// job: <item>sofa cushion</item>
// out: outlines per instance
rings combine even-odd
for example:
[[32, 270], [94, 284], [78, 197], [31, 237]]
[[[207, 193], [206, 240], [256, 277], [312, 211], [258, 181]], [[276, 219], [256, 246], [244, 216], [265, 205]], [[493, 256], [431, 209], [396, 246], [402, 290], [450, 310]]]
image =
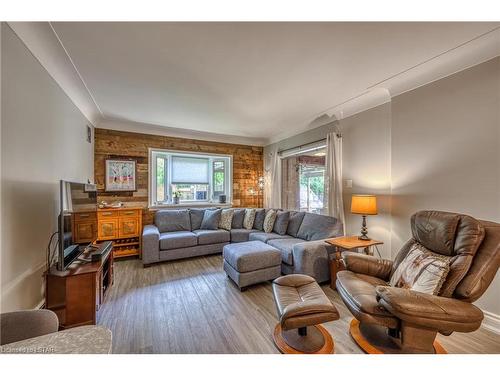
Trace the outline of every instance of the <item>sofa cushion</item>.
[[277, 233], [281, 235], [285, 235], [287, 230], [290, 215], [290, 211], [278, 211], [277, 210], [275, 222], [274, 220], [273, 232]]
[[235, 210], [229, 209], [223, 209], [221, 212], [220, 222], [219, 223], [219, 227], [220, 229], [231, 230], [234, 211]]
[[451, 257], [449, 257], [431, 252], [418, 242], [413, 244], [406, 256], [396, 269], [393, 274], [390, 281], [390, 286], [409, 289], [420, 292], [436, 295], [438, 294], [443, 284], [450, 269], [450, 263]]
[[178, 231], [174, 232], [170, 232], [160, 233], [160, 250], [167, 250], [195, 246], [198, 244], [198, 240], [196, 234], [192, 232], [188, 231]]
[[256, 213], [256, 209], [252, 208], [247, 208], [249, 209], [245, 209], [245, 213], [244, 217], [243, 226], [244, 229], [252, 229], [253, 227]]
[[282, 258], [282, 262], [287, 263], [285, 264], [293, 265], [293, 258], [292, 249], [295, 244], [305, 242], [304, 240], [297, 238], [288, 238], [284, 239], [276, 239], [270, 240], [266, 243], [276, 248], [281, 251]]
[[222, 209], [217, 209], [213, 210], [206, 210], [204, 214], [200, 229], [213, 230], [215, 230], [219, 229], [219, 225], [221, 214]]
[[291, 236], [285, 235], [280, 235], [276, 233], [270, 232], [272, 233], [261, 232], [263, 231], [256, 231], [258, 232], [253, 232], [249, 234], [249, 240], [252, 241], [256, 241], [254, 240], [260, 241], [266, 243], [270, 240], [275, 239], [293, 238]]
[[342, 223], [338, 219], [334, 217], [310, 213], [306, 213], [298, 231], [297, 236], [298, 237], [308, 241], [319, 240], [338, 236], [342, 234]]
[[247, 242], [225, 245], [223, 249], [223, 258], [229, 265], [239, 272], [249, 272], [275, 266], [281, 265], [281, 256], [279, 251], [273, 247], [265, 244], [259, 241], [249, 241]]
[[245, 209], [233, 209], [232, 229], [239, 229], [243, 228], [243, 224], [245, 213]]
[[258, 232], [257, 230], [253, 229], [247, 229], [241, 228], [243, 229], [231, 229], [230, 232], [230, 236], [231, 242], [244, 242], [249, 240], [249, 235], [254, 232]]
[[201, 223], [203, 219], [204, 213], [207, 210], [204, 208], [191, 208], [193, 209], [189, 209], [190, 218], [191, 222], [191, 230], [195, 230], [200, 229]]
[[290, 211], [290, 216], [289, 220], [286, 234], [296, 237], [302, 222], [305, 215], [305, 212]]
[[157, 226], [160, 233], [166, 232], [185, 231], [191, 231], [191, 222], [189, 212], [187, 209], [180, 209], [178, 210], [160, 210], [156, 212], [154, 220], [155, 225]]
[[275, 210], [271, 209], [267, 211], [265, 217], [263, 227], [264, 232], [269, 233], [273, 231], [274, 225], [275, 219], [276, 221], [277, 211]]
[[266, 213], [266, 210], [264, 209], [257, 209], [254, 221], [253, 228], [254, 229], [261, 231], [263, 231], [263, 226]]
[[208, 230], [200, 229], [194, 231], [194, 232], [198, 238], [198, 244], [203, 245], [220, 243], [229, 242], [230, 240], [230, 233], [227, 231], [222, 229], [214, 230]]

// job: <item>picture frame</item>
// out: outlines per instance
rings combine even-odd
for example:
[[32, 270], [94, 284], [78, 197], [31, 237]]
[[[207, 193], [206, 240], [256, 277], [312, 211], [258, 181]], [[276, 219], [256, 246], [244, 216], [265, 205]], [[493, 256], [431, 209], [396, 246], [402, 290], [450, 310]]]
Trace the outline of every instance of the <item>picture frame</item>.
[[105, 192], [127, 192], [136, 191], [136, 160], [107, 159], [105, 162]]

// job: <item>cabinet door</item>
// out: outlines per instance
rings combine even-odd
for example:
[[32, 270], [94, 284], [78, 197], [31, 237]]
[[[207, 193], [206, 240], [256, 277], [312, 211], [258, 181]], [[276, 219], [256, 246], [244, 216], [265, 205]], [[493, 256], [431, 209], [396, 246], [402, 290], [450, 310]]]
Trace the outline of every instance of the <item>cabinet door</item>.
[[74, 241], [77, 243], [89, 243], [96, 239], [96, 221], [90, 221], [88, 222], [76, 222], [75, 225]]
[[116, 219], [108, 219], [104, 220], [100, 219], [98, 223], [98, 236], [99, 240], [110, 240], [114, 239], [118, 237], [118, 220]]
[[119, 237], [134, 237], [139, 236], [139, 221], [137, 217], [120, 217], [119, 222]]

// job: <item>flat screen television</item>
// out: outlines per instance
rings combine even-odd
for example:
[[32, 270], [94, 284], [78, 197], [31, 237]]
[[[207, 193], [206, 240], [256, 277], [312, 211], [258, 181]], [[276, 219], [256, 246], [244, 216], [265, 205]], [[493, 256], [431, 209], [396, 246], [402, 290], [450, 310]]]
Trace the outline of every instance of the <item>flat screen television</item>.
[[60, 210], [58, 227], [59, 235], [58, 258], [57, 269], [61, 271], [66, 269], [82, 252], [89, 243], [76, 242], [75, 237], [73, 232], [74, 228], [74, 213], [81, 212], [90, 212], [97, 211], [97, 192], [95, 184], [79, 183], [60, 180]]

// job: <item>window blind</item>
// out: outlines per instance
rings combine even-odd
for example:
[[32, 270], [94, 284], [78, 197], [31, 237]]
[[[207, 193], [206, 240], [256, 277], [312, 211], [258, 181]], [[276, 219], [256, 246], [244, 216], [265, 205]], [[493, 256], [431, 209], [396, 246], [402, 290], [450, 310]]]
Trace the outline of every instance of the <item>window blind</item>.
[[190, 157], [172, 156], [172, 173], [171, 184], [209, 184], [209, 158], [198, 158]]

